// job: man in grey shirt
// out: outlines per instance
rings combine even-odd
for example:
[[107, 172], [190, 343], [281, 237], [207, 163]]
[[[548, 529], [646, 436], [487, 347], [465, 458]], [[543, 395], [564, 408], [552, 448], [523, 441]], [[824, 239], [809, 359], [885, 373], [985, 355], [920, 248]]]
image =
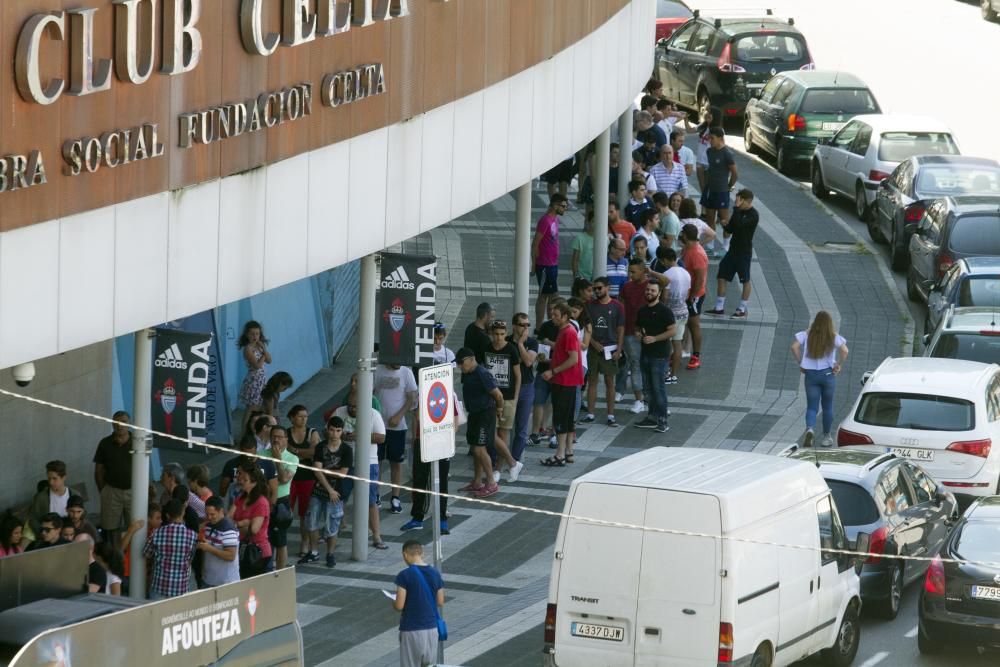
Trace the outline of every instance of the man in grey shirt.
[[[705, 216], [705, 221], [711, 229], [715, 230], [717, 216], [724, 226], [730, 218], [730, 194], [738, 179], [738, 173], [732, 152], [725, 144], [725, 133], [721, 127], [711, 127], [709, 131], [709, 147], [706, 153], [707, 162], [705, 188], [701, 198], [701, 203]], [[724, 250], [728, 251], [728, 234], [722, 244]], [[719, 247], [718, 238], [713, 256], [717, 254]]]
[[597, 397], [597, 382], [600, 375], [604, 375], [608, 410], [607, 415], [607, 426], [617, 427], [615, 415], [615, 381], [619, 368], [619, 362], [623, 350], [625, 319], [625, 312], [622, 303], [610, 297], [608, 279], [602, 276], [594, 280], [595, 299], [586, 304], [586, 308], [593, 330], [588, 353], [588, 412], [583, 421], [588, 424], [595, 420], [594, 413]]

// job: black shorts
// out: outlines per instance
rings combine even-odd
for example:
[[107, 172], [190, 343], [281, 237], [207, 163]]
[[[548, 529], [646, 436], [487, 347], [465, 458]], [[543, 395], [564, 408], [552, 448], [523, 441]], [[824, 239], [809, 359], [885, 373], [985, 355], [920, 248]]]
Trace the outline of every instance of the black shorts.
[[[273, 520], [269, 520], [268, 538], [271, 544], [275, 549], [280, 548], [287, 547], [287, 534], [288, 528], [278, 528]], [[276, 504], [282, 504], [290, 508], [290, 497], [284, 497], [276, 499]]]
[[380, 462], [387, 459], [391, 462], [400, 463], [404, 461], [405, 457], [405, 443], [407, 430], [395, 430], [387, 429], [384, 442], [377, 445], [378, 458]]
[[575, 175], [574, 170], [574, 158], [570, 158], [561, 162], [551, 169], [542, 174], [541, 179], [548, 184], [570, 183]]
[[688, 300], [687, 303], [689, 318], [697, 317], [701, 314], [705, 299], [705, 295]]
[[727, 252], [720, 262], [718, 269], [718, 278], [730, 283], [737, 274], [741, 283], [746, 283], [750, 281], [750, 272], [752, 260], [752, 254], [747, 254], [743, 253], [735, 254], [731, 252]]
[[575, 412], [577, 387], [560, 385], [551, 383], [550, 388], [552, 404], [552, 422], [553, 428], [557, 434], [563, 434], [575, 432]]
[[496, 429], [496, 409], [492, 407], [484, 410], [469, 413], [466, 428], [466, 435], [467, 443], [471, 446], [483, 446], [492, 445], [494, 440]]
[[558, 290], [557, 282], [559, 266], [550, 266], [536, 265], [535, 269], [535, 273], [540, 293], [545, 294], [556, 294]]

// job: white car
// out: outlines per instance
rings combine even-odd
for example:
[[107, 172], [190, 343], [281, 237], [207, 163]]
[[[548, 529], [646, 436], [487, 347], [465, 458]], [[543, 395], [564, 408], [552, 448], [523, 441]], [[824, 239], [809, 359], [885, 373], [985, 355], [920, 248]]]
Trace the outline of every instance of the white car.
[[913, 460], [956, 495], [989, 496], [997, 492], [1000, 479], [1000, 366], [964, 360], [916, 357], [886, 359], [868, 378], [850, 414], [841, 424], [837, 434], [838, 447], [858, 446], [871, 451], [890, 452]]
[[820, 198], [826, 198], [831, 191], [854, 199], [856, 214], [861, 221], [868, 222], [880, 182], [889, 176], [899, 163], [915, 155], [937, 154], [950, 155], [961, 154], [950, 129], [938, 120], [916, 116], [887, 114], [856, 115], [831, 138], [820, 140], [814, 151], [810, 169], [813, 194]]

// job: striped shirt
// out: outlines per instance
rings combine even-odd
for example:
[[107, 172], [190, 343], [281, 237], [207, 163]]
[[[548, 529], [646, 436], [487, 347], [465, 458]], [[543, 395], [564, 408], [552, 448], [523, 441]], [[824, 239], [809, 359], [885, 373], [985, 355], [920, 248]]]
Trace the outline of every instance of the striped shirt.
[[606, 266], [606, 273], [608, 281], [608, 292], [611, 297], [617, 299], [622, 285], [626, 283], [628, 279], [628, 259], [624, 257], [617, 262], [608, 256]]
[[669, 168], [664, 166], [661, 161], [650, 168], [650, 172], [657, 184], [658, 190], [668, 195], [678, 192], [683, 192], [686, 196], [688, 184], [686, 174], [682, 164], [675, 162], [671, 162]]
[[[204, 556], [203, 567], [203, 581], [210, 586], [217, 586], [239, 581], [240, 577], [238, 559], [227, 561], [207, 551]], [[221, 550], [229, 548], [238, 549], [239, 543], [239, 533], [234, 523], [229, 518], [224, 518], [216, 524], [206, 524], [204, 534], [204, 541]]]

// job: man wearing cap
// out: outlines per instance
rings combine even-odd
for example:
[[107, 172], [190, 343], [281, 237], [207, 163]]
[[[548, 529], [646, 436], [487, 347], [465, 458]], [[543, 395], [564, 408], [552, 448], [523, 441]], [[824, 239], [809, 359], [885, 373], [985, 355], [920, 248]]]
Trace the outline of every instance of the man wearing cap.
[[504, 398], [494, 378], [489, 371], [478, 363], [471, 349], [464, 347], [456, 353], [456, 361], [462, 372], [463, 401], [468, 414], [466, 437], [474, 458], [474, 475], [472, 481], [460, 490], [481, 498], [492, 496], [499, 491], [499, 485], [494, 480], [492, 463], [486, 450], [488, 445], [492, 443], [495, 436], [497, 419], [503, 417], [504, 405]]

